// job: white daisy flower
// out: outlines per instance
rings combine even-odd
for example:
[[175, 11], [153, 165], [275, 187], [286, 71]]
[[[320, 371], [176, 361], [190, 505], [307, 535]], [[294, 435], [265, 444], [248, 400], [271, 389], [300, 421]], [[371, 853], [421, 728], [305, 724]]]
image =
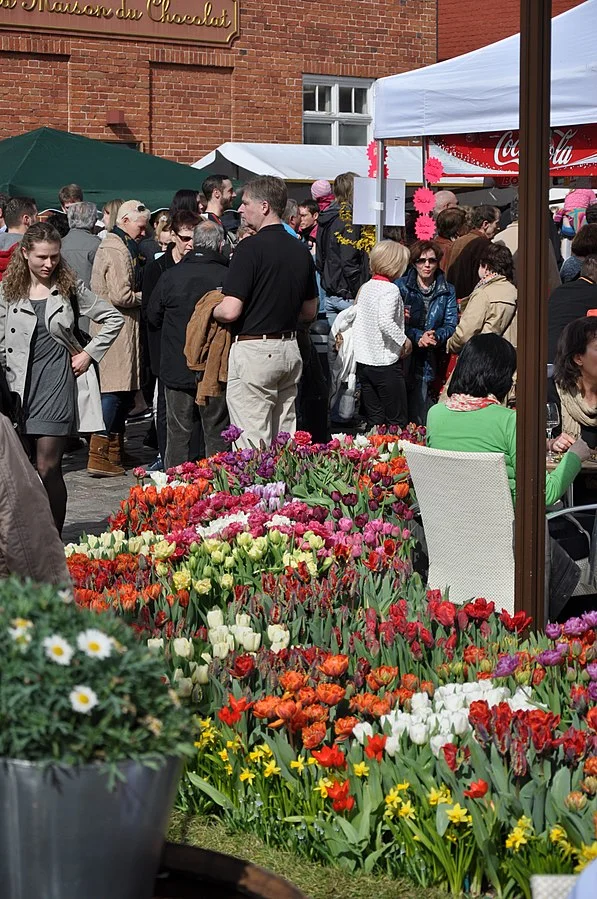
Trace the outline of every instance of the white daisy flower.
[[11, 627], [8, 628], [8, 632], [13, 641], [19, 645], [21, 649], [23, 649], [30, 644], [32, 639], [31, 630], [33, 626], [33, 622], [27, 619], [19, 618], [11, 619]]
[[113, 647], [111, 639], [103, 632], [97, 629], [90, 628], [80, 633], [77, 638], [77, 647], [88, 656], [94, 658], [102, 659], [107, 658], [111, 655]]
[[47, 656], [53, 661], [60, 665], [65, 666], [69, 666], [74, 651], [73, 647], [59, 635], [55, 634], [44, 639], [43, 644]]
[[98, 703], [98, 698], [96, 693], [89, 687], [82, 685], [78, 685], [69, 693], [69, 699], [73, 710], [85, 714], [90, 712]]

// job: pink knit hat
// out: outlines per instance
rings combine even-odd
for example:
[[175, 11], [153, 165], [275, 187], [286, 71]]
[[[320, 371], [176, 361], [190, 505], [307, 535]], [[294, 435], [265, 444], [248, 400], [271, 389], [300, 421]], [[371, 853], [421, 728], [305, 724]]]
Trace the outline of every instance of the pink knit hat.
[[333, 194], [332, 193], [332, 188], [330, 182], [323, 179], [321, 179], [314, 182], [311, 187], [311, 194], [312, 198], [316, 200], [319, 198]]

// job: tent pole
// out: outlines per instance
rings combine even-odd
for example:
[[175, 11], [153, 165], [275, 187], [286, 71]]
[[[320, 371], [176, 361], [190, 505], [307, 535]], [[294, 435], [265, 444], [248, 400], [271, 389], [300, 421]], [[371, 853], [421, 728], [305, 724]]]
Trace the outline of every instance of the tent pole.
[[383, 240], [383, 230], [385, 223], [385, 204], [384, 202], [386, 190], [385, 179], [385, 143], [383, 139], [376, 140], [377, 158], [376, 187], [375, 217], [376, 219], [376, 242]]
[[520, 221], [517, 270], [519, 303], [518, 312], [516, 522], [515, 547], [515, 608], [532, 616], [537, 628], [543, 628], [545, 617], [545, 443], [547, 336], [548, 260], [547, 202], [549, 186], [548, 154], [550, 113], [551, 0], [521, 0], [520, 57]]

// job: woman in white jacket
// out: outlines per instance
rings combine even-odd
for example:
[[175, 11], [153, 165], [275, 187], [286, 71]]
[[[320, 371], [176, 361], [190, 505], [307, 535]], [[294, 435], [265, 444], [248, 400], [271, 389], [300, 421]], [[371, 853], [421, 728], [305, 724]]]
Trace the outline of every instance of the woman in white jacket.
[[368, 426], [387, 425], [397, 425], [404, 427], [407, 423], [407, 400], [402, 361], [402, 356], [406, 355], [408, 348], [404, 319], [404, 307], [399, 288], [392, 282], [404, 273], [409, 261], [409, 253], [406, 247], [387, 239], [375, 245], [370, 254], [371, 279], [360, 288], [356, 302], [356, 314], [353, 328], [354, 354], [357, 365], [357, 376], [361, 385], [362, 399]]

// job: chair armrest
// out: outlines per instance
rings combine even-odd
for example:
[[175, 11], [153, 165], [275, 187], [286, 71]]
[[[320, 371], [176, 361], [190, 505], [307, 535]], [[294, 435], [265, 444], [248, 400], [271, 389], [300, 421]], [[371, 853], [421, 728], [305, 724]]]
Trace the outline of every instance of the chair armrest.
[[546, 517], [548, 520], [568, 514], [579, 512], [597, 511], [597, 504], [587, 504], [589, 505], [568, 507], [552, 512], [547, 512]]

